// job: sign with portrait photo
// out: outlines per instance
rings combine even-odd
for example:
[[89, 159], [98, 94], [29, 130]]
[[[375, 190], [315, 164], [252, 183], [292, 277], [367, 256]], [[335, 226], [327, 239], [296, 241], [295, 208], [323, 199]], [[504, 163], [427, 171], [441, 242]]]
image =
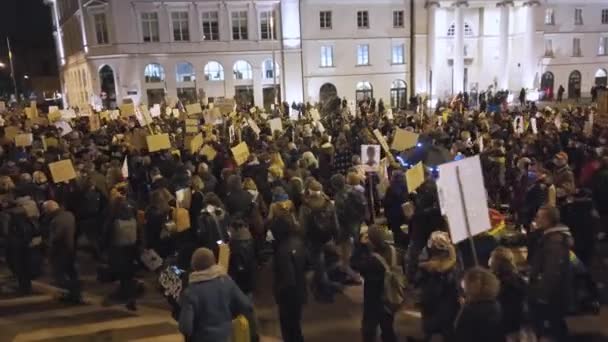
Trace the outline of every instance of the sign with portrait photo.
[[366, 172], [377, 172], [380, 164], [380, 145], [361, 145], [361, 161], [364, 168]]

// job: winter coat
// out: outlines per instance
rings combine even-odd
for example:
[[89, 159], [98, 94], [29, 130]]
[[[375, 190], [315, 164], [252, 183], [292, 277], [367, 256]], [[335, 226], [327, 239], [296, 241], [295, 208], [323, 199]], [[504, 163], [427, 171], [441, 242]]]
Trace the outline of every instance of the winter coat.
[[[330, 240], [338, 238], [339, 228], [339, 223], [334, 205], [331, 202], [324, 194], [317, 196], [317, 195], [305, 197], [299, 213], [299, 222], [309, 241], [315, 244], [325, 244], [324, 238], [318, 228], [325, 229]], [[323, 211], [329, 211], [330, 220], [325, 227], [317, 227], [314, 216]]]
[[591, 182], [591, 186], [593, 194], [593, 198], [596, 208], [601, 216], [605, 216], [608, 215], [608, 167], [604, 167], [597, 171], [593, 177]]
[[229, 274], [243, 292], [247, 294], [252, 293], [255, 288], [255, 278], [257, 266], [254, 241], [251, 234], [248, 229], [240, 229], [232, 234], [230, 241], [230, 257]]
[[530, 299], [534, 301], [549, 305], [553, 310], [566, 311], [570, 301], [571, 285], [571, 276], [569, 264], [569, 252], [573, 242], [572, 237], [567, 226], [559, 225], [558, 226], [542, 231], [533, 249], [533, 254], [529, 261], [530, 267], [530, 280], [529, 291]]
[[459, 342], [504, 342], [505, 338], [502, 327], [502, 314], [500, 304], [495, 300], [483, 300], [470, 303], [466, 303], [463, 307], [455, 323], [454, 341]]
[[274, 252], [273, 265], [273, 290], [276, 302], [280, 303], [285, 300], [291, 302], [295, 299], [300, 304], [305, 304], [307, 301], [307, 286], [306, 275], [307, 253], [303, 239], [299, 236], [295, 235], [291, 235], [281, 236], [280, 233], [277, 237], [276, 247]]
[[500, 291], [497, 299], [500, 304], [502, 311], [502, 327], [505, 334], [509, 334], [520, 331], [522, 325], [524, 320], [524, 302], [526, 299], [526, 289], [527, 285], [524, 279], [519, 274], [496, 274], [500, 282]]
[[574, 178], [574, 174], [567, 165], [555, 170], [553, 177], [553, 181], [556, 188], [558, 198], [561, 198], [573, 195], [576, 191], [575, 181]]
[[419, 282], [421, 289], [421, 308], [423, 329], [426, 334], [437, 333], [449, 333], [452, 329], [454, 320], [459, 310], [458, 297], [458, 286], [455, 273], [456, 259], [456, 254], [455, 250], [452, 246], [449, 251], [438, 254], [434, 253], [429, 259], [420, 263], [419, 266], [422, 272]]
[[228, 213], [233, 217], [239, 216], [244, 219], [248, 217], [253, 205], [253, 196], [248, 192], [242, 189], [236, 189], [228, 193], [225, 203]]
[[[368, 246], [363, 245], [358, 247], [353, 258], [353, 268], [360, 273], [364, 280], [363, 307], [365, 313], [376, 315], [382, 315], [385, 311], [384, 303], [381, 299], [384, 293], [384, 282], [385, 270], [383, 265], [377, 258], [373, 256], [372, 252]], [[387, 250], [386, 253], [381, 253], [387, 260], [390, 265], [393, 261], [390, 258], [390, 250]]]
[[189, 342], [218, 342], [229, 341], [232, 334], [232, 319], [240, 314], [252, 313], [253, 307], [250, 299], [242, 292], [231, 278], [227, 276], [221, 266], [216, 265], [206, 270], [191, 273], [189, 277], [189, 286], [182, 294], [180, 300], [179, 331], [186, 336]]
[[51, 258], [65, 256], [72, 256], [75, 252], [75, 244], [76, 224], [74, 215], [68, 211], [63, 209], [59, 209], [49, 215], [49, 234], [50, 232], [49, 245]]
[[387, 190], [383, 201], [384, 213], [386, 217], [388, 225], [391, 230], [397, 229], [405, 222], [405, 218], [401, 206], [408, 200], [408, 193], [407, 189], [405, 185], [398, 186], [391, 184]]

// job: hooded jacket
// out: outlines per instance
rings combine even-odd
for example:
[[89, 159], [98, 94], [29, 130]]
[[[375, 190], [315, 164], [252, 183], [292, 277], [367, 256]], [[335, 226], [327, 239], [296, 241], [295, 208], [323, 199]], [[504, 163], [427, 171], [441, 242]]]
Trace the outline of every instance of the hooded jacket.
[[252, 302], [242, 292], [231, 278], [227, 276], [221, 266], [215, 265], [206, 270], [190, 273], [188, 288], [182, 294], [180, 300], [179, 331], [187, 337], [188, 341], [197, 342], [220, 342], [229, 341], [232, 333], [232, 318], [240, 314], [250, 314], [253, 310]]

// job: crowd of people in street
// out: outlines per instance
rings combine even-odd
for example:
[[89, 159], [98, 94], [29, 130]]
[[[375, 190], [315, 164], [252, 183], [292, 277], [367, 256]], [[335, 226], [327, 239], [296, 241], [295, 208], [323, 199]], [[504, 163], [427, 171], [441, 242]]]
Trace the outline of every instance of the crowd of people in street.
[[[410, 341], [425, 340], [441, 334], [445, 341], [473, 342], [528, 341], [532, 336], [568, 341], [566, 316], [599, 310], [598, 297], [589, 269], [595, 260], [597, 244], [605, 237], [608, 220], [608, 130], [595, 107], [539, 108], [522, 93], [519, 107], [505, 105], [506, 93], [475, 95], [475, 101], [462, 94], [438, 104], [436, 110], [393, 111], [374, 99], [360, 101], [354, 112], [346, 99], [335, 98], [321, 105], [284, 103], [266, 114], [263, 109], [241, 104], [208, 123], [212, 107], [205, 102], [200, 113], [187, 113], [188, 106], [161, 104], [159, 114], [142, 121], [139, 114], [78, 109], [74, 118], [55, 118], [15, 104], [0, 113], [0, 232], [9, 265], [21, 294], [28, 295], [47, 257], [56, 285], [66, 290], [62, 301], [78, 304], [83, 300], [78, 272], [79, 254], [88, 253], [97, 261], [99, 281], [118, 281], [117, 291], [106, 299], [107, 305], [119, 301], [133, 311], [141, 288], [136, 276], [141, 268], [175, 275], [182, 289], [167, 296], [186, 341], [227, 341], [233, 333], [235, 317], [246, 316], [252, 341], [260, 339], [253, 302], [260, 268], [270, 267], [282, 338], [286, 342], [303, 342], [302, 311], [309, 299], [330, 305], [347, 286], [363, 286], [362, 342], [376, 341], [379, 329], [382, 342], [400, 341], [394, 321], [404, 304], [420, 310], [423, 337], [408, 337]], [[475, 252], [468, 241], [453, 244], [437, 191], [438, 165], [479, 154], [480, 158], [493, 229], [474, 237]], [[382, 145], [386, 141], [377, 170], [371, 172], [362, 161], [361, 145]], [[415, 146], [400, 150], [392, 149], [397, 128], [420, 134]], [[420, 161], [426, 166], [423, 184], [410, 190], [404, 173]], [[168, 133], [170, 145], [152, 152], [145, 136]], [[56, 170], [50, 164], [69, 159], [74, 170], [73, 175], [58, 181], [68, 170]], [[16, 143], [16, 136], [26, 134], [32, 141]], [[201, 136], [203, 142], [192, 149], [192, 139]], [[246, 143], [246, 154], [234, 148]], [[188, 128], [196, 119], [195, 132]]]

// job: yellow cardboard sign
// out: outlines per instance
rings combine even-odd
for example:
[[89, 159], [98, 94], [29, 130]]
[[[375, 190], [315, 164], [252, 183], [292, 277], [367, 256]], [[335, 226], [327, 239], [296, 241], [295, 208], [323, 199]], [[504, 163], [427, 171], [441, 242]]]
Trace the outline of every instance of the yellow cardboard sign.
[[71, 160], [67, 159], [56, 162], [52, 163], [48, 165], [54, 182], [57, 183], [66, 182], [72, 179], [76, 179], [76, 173]]
[[218, 265], [225, 269], [224, 270], [228, 271], [229, 264], [230, 258], [230, 248], [228, 244], [224, 243], [220, 243], [219, 246]]
[[185, 128], [185, 132], [188, 133], [198, 133], [199, 130], [197, 126], [186, 126]]
[[150, 135], [146, 136], [146, 140], [149, 152], [153, 152], [158, 151], [165, 149], [170, 149], [171, 147], [170, 139], [168, 133], [163, 133], [165, 134]]
[[36, 110], [30, 107], [26, 107], [24, 110], [27, 118], [30, 119], [34, 118], [36, 115]]
[[135, 107], [133, 103], [127, 103], [119, 106], [119, 109], [122, 117], [127, 117], [134, 116], [135, 114]]
[[186, 119], [185, 122], [186, 126], [198, 126], [199, 124], [199, 120], [197, 119]]
[[399, 151], [403, 151], [413, 147], [417, 145], [419, 135], [415, 133], [399, 128], [398, 127], [392, 144], [392, 149]]
[[98, 115], [96, 114], [92, 114], [89, 118], [89, 127], [91, 132], [94, 132], [100, 129], [101, 127], [100, 119]]
[[7, 126], [9, 127], [5, 127], [4, 131], [5, 133], [5, 137], [11, 141], [19, 134], [20, 130], [18, 127], [14, 126]]
[[246, 162], [250, 154], [248, 146], [245, 142], [241, 142], [241, 143], [237, 145], [231, 149], [234, 159], [237, 164], [237, 166], [240, 166]]
[[419, 186], [423, 184], [425, 179], [424, 176], [424, 165], [420, 162], [410, 169], [406, 171], [406, 179], [408, 190], [410, 193], [416, 190]]
[[391, 154], [390, 149], [386, 140], [382, 134], [378, 129], [375, 129], [373, 132], [374, 135], [383, 149], [387, 155], [390, 155]]
[[57, 139], [53, 137], [45, 137], [42, 141], [44, 150], [46, 150], [50, 147], [57, 147], [59, 143]]
[[211, 146], [209, 145], [205, 145], [202, 149], [200, 153], [205, 156], [206, 156], [208, 161], [211, 161], [215, 159], [217, 155], [217, 151]]
[[47, 117], [50, 122], [55, 122], [60, 120], [62, 116], [60, 111], [54, 111], [49, 113]]
[[110, 112], [108, 111], [101, 111], [99, 115], [100, 120], [106, 119], [104, 120], [109, 121], [110, 121], [111, 117], [110, 116]]
[[31, 133], [26, 133], [22, 134], [18, 134], [15, 138], [15, 145], [18, 147], [22, 147], [31, 146], [33, 142], [33, 134]]
[[198, 134], [190, 140], [189, 147], [191, 152], [193, 153], [199, 150], [201, 147], [203, 143], [203, 137], [202, 133], [200, 133]]
[[186, 112], [189, 114], [187, 115], [199, 114], [203, 112], [202, 108], [200, 104], [201, 103], [196, 103], [192, 104], [186, 105]]

